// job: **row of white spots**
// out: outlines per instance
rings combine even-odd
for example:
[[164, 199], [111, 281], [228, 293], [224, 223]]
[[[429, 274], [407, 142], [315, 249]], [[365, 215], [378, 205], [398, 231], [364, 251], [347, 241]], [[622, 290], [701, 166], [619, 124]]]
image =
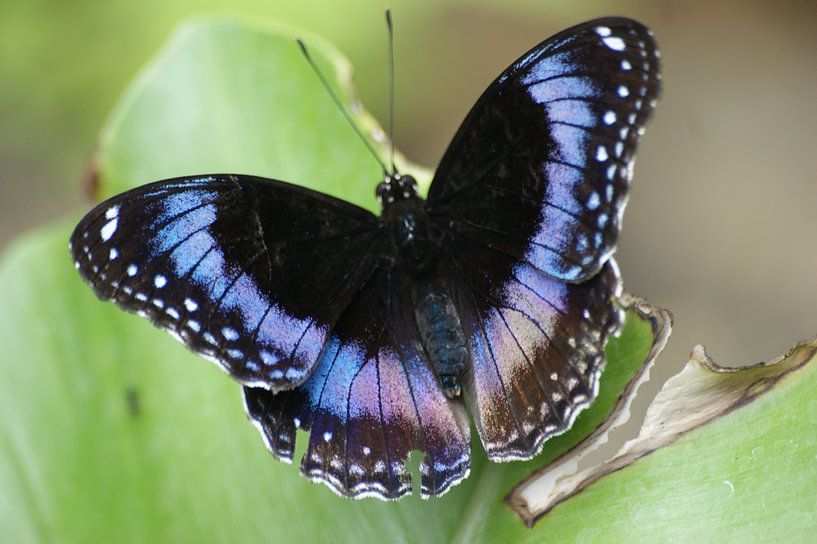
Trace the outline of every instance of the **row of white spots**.
[[[159, 297], [151, 299], [145, 292], [135, 292], [131, 286], [123, 285], [120, 290], [127, 296], [132, 296], [140, 302], [148, 302], [157, 308], [164, 309], [164, 313], [173, 321], [181, 320], [181, 314], [176, 308], [170, 307], [165, 308], [165, 301]], [[200, 334], [204, 341], [214, 347], [219, 347], [219, 341], [209, 331], [201, 334], [203, 329], [201, 323], [194, 319], [187, 319], [184, 323], [184, 327], [195, 334]], [[274, 379], [281, 379], [285, 377], [292, 380], [301, 378], [304, 373], [304, 369], [296, 368], [290, 368], [285, 372], [277, 370], [269, 375]], [[236, 329], [229, 327], [223, 327], [220, 331], [222, 337], [228, 341], [237, 341], [241, 336]], [[170, 281], [164, 274], [156, 274], [153, 278], [153, 286], [157, 289], [164, 289]], [[260, 354], [265, 365], [270, 366], [277, 364], [281, 359], [270, 352], [264, 351]], [[245, 360], [245, 353], [238, 349], [230, 348], [225, 350], [225, 355], [234, 360]], [[185, 298], [183, 304], [188, 313], [196, 312], [199, 308], [199, 304], [191, 298]], [[135, 263], [130, 263], [125, 268], [126, 276], [135, 277], [140, 273], [140, 267]], [[108, 209], [105, 214], [110, 223], [118, 220], [119, 214], [118, 205]], [[251, 360], [246, 360], [245, 366], [255, 372], [260, 371], [261, 365]], [[108, 255], [109, 260], [115, 260], [121, 257], [120, 251], [116, 248], [110, 248]], [[115, 230], [116, 224], [104, 228], [103, 237], [109, 238]], [[184, 341], [188, 336], [180, 336], [177, 331], [168, 328], [168, 332], [178, 339]], [[85, 250], [87, 257], [91, 260], [90, 248], [86, 245]], [[139, 310], [139, 315], [143, 317], [151, 317], [143, 310]], [[91, 268], [96, 272], [100, 269], [95, 265]], [[79, 269], [80, 263], [76, 262], [75, 266]], [[118, 281], [114, 287], [119, 287]]]

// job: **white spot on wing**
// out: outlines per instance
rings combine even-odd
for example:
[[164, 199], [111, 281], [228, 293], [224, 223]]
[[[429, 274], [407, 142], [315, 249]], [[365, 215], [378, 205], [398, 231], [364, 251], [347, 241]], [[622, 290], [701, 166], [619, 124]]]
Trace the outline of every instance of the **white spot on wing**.
[[160, 274], [157, 274], [154, 278], [154, 284], [156, 288], [162, 288], [167, 284], [167, 280], [166, 277]]
[[597, 192], [593, 191], [589, 197], [587, 201], [586, 206], [590, 211], [594, 210], [599, 207], [600, 203], [600, 198]]
[[113, 219], [118, 217], [120, 207], [118, 205], [114, 205], [107, 209], [105, 215], [106, 219]]
[[616, 165], [611, 165], [607, 168], [606, 175], [608, 180], [613, 181], [615, 176], [616, 170]]
[[129, 264], [126, 270], [127, 275], [132, 277], [136, 275], [138, 271], [138, 267], [134, 264]]
[[109, 221], [102, 227], [100, 231], [100, 235], [103, 241], [108, 241], [116, 231], [118, 224], [118, 219], [114, 218]]
[[192, 300], [188, 298], [187, 297], [184, 301], [184, 305], [188, 312], [192, 312], [197, 310], [198, 308], [198, 304]]
[[615, 123], [616, 121], [616, 114], [611, 109], [604, 114], [603, 118], [603, 122], [607, 125], [611, 125]]
[[604, 145], [600, 145], [597, 147], [596, 156], [596, 160], [599, 162], [605, 162], [608, 158], [608, 153], [606, 148]]
[[225, 327], [220, 330], [224, 338], [229, 341], [234, 341], [239, 338], [239, 334], [236, 330], [229, 327]]
[[260, 356], [263, 363], [268, 366], [273, 366], [279, 362], [279, 358], [272, 353], [266, 350], [260, 350]]
[[617, 51], [625, 51], [625, 43], [620, 37], [612, 36], [608, 37], [604, 37], [602, 41], [606, 46], [612, 50]]

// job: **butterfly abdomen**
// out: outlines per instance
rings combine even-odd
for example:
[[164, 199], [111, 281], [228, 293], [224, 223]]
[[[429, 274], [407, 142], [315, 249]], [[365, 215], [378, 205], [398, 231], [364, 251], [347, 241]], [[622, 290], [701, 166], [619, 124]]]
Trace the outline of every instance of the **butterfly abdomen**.
[[450, 296], [439, 282], [422, 282], [413, 289], [414, 311], [421, 342], [438, 376], [446, 394], [450, 398], [459, 397], [461, 390], [461, 378], [464, 372], [468, 353], [462, 325], [459, 314]]

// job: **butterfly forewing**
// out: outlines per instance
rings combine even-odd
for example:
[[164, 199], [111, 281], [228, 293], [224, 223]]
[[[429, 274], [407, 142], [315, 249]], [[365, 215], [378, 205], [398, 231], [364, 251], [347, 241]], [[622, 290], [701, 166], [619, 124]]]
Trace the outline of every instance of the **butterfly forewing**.
[[304, 381], [314, 367], [332, 326], [353, 295], [377, 265], [381, 230], [373, 214], [349, 204], [296, 186], [249, 176], [217, 175], [198, 178], [179, 178], [134, 189], [99, 205], [79, 223], [70, 241], [77, 268], [101, 298], [112, 299], [127, 310], [138, 312], [185, 342], [192, 349], [212, 358], [240, 382], [272, 389], [286, 389]]
[[497, 248], [561, 281], [580, 282], [596, 274], [615, 248], [632, 173], [635, 145], [650, 114], [659, 91], [658, 52], [649, 30], [635, 21], [617, 18], [595, 20], [565, 31], [543, 42], [514, 63], [489, 87], [470, 112], [444, 155], [429, 192], [428, 207], [443, 226], [457, 235]]

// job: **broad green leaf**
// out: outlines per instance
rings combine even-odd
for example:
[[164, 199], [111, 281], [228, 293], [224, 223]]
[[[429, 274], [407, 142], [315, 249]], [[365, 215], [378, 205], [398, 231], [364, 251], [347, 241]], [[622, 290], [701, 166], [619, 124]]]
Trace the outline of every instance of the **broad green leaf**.
[[[75, 217], [18, 240], [0, 260], [0, 339], [3, 347], [0, 386], [0, 541], [122, 542], [225, 541], [365, 542], [370, 541], [442, 542], [503, 541], [531, 534], [503, 504], [504, 495], [522, 478], [567, 451], [601, 424], [629, 383], [639, 376], [655, 337], [650, 323], [631, 310], [622, 334], [608, 343], [608, 363], [597, 402], [580, 416], [571, 431], [550, 441], [542, 454], [530, 463], [490, 464], [476, 441], [471, 477], [442, 498], [422, 501], [416, 495], [395, 503], [345, 500], [301, 477], [296, 467], [273, 460], [243, 413], [239, 386], [218, 370], [142, 320], [96, 300], [74, 270], [66, 247]], [[97, 160], [101, 197], [142, 183], [178, 175], [224, 171], [261, 175], [300, 183], [376, 209], [373, 191], [381, 170], [328, 97], [292, 40], [293, 32], [284, 28], [254, 26], [227, 20], [204, 20], [182, 27], [155, 61], [137, 78], [105, 128]], [[322, 40], [301, 34], [344, 101], [352, 98], [348, 64]], [[376, 134], [379, 128], [364, 112], [353, 113], [367, 134]], [[380, 156], [389, 155], [381, 140]]]

